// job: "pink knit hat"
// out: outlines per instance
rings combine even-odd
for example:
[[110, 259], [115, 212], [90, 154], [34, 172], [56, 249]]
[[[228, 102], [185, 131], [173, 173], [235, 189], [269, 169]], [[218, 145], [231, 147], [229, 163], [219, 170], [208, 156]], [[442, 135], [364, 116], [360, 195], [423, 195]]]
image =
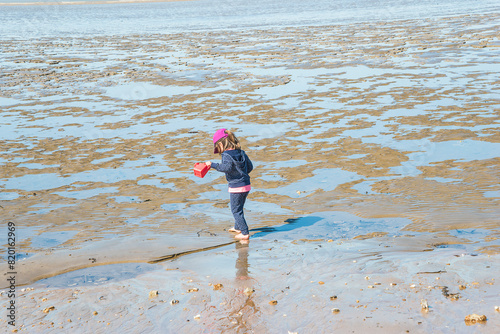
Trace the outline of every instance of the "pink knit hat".
[[216, 143], [223, 138], [227, 137], [228, 135], [229, 134], [225, 133], [226, 129], [223, 128], [216, 131], [213, 137], [214, 150], [214, 154], [215, 154], [219, 153], [217, 147], [216, 148]]

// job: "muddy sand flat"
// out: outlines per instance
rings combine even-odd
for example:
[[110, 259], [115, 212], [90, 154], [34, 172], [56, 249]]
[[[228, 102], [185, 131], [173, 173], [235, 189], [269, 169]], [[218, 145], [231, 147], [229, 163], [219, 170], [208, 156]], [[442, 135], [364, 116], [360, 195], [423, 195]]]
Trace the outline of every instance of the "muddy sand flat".
[[[3, 222], [15, 222], [17, 237], [17, 330], [21, 332], [167, 332], [171, 333], [266, 332], [316, 333], [332, 331], [377, 332], [468, 332], [497, 333], [500, 325], [498, 276], [500, 212], [499, 101], [499, 67], [498, 14], [491, 14], [343, 25], [139, 35], [2, 41], [0, 164], [0, 210]], [[249, 244], [236, 243], [226, 231], [232, 224], [223, 176], [212, 171], [203, 179], [193, 177], [193, 163], [218, 158], [211, 155], [211, 136], [219, 126], [235, 130], [255, 165], [246, 215], [254, 234]], [[473, 313], [487, 316], [487, 321], [471, 324], [464, 318]], [[3, 308], [10, 302], [5, 291], [1, 297]], [[8, 272], [6, 262], [1, 263], [2, 274]], [[422, 310], [422, 299], [430, 306]]]

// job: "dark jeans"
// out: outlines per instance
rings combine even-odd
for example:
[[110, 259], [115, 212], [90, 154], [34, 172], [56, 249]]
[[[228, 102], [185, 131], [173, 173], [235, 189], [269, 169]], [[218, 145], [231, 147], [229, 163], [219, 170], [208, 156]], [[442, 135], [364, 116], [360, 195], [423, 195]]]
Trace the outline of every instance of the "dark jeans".
[[231, 210], [233, 214], [235, 221], [235, 229], [240, 230], [243, 235], [248, 235], [249, 233], [248, 227], [246, 221], [244, 217], [243, 209], [247, 196], [249, 192], [245, 192], [243, 193], [230, 193], [230, 200]]

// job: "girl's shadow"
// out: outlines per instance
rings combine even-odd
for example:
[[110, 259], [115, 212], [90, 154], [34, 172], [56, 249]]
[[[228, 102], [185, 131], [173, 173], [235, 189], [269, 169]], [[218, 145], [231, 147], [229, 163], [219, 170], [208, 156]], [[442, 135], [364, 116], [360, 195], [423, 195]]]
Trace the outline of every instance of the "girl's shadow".
[[249, 231], [259, 231], [253, 235], [252, 238], [261, 237], [267, 236], [269, 234], [283, 232], [287, 232], [291, 231], [305, 227], [311, 226], [319, 221], [325, 219], [320, 217], [314, 216], [309, 216], [305, 217], [293, 218], [285, 220], [286, 224], [280, 226], [270, 227], [265, 227], [253, 229]]

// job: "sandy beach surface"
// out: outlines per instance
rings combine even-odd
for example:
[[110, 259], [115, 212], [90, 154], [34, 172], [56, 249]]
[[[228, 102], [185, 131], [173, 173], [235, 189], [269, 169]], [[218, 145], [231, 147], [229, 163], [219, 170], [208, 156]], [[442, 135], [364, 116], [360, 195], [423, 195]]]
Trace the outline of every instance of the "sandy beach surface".
[[[4, 234], [0, 248], [2, 327], [10, 331], [34, 333], [338, 333], [498, 333], [500, 329], [499, 292], [500, 239], [499, 28], [500, 12], [480, 13], [331, 24], [262, 26], [249, 29], [214, 29], [183, 32], [94, 35], [63, 34], [52, 36], [22, 34], [1, 39], [0, 112], [0, 211]], [[246, 213], [252, 236], [249, 243], [236, 242], [228, 230], [233, 224], [224, 176], [211, 170], [204, 179], [193, 176], [193, 163], [220, 159], [212, 154], [211, 134], [222, 126], [235, 131], [255, 166]], [[8, 222], [15, 236], [16, 263], [9, 268]], [[15, 326], [9, 325], [8, 306], [15, 301]], [[15, 298], [10, 296], [9, 277], [15, 277]], [[485, 315], [487, 320], [470, 322], [467, 315]]]

